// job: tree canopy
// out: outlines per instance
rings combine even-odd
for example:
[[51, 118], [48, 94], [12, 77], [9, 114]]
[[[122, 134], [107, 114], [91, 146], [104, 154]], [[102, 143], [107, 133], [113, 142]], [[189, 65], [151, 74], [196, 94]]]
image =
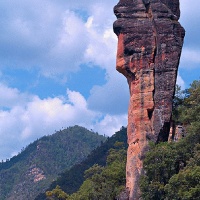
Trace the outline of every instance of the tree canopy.
[[50, 199], [69, 200], [98, 200], [113, 199], [124, 189], [125, 185], [125, 176], [126, 154], [126, 150], [123, 142], [116, 142], [114, 148], [110, 149], [107, 159], [106, 166], [103, 167], [97, 164], [94, 165], [85, 171], [85, 175], [86, 179], [81, 186], [79, 190], [71, 195], [68, 195], [61, 190], [58, 186], [51, 191], [46, 192], [47, 199], [52, 200]]
[[161, 143], [157, 145], [151, 145], [151, 149], [146, 155], [144, 162], [144, 167], [145, 175], [142, 177], [140, 182], [143, 200], [148, 200], [150, 199], [155, 200], [195, 200], [199, 199], [200, 195], [200, 113], [200, 81], [194, 81], [189, 89], [184, 91], [180, 91], [180, 87], [178, 92], [179, 96], [176, 96], [175, 100], [174, 109], [174, 118], [176, 122], [181, 123], [186, 127], [187, 131], [187, 136], [179, 141], [172, 143]]

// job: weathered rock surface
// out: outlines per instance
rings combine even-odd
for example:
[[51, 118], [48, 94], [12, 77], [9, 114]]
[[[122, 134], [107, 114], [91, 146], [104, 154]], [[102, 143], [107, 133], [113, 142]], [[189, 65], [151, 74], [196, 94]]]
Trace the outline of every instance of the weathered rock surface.
[[178, 21], [180, 15], [179, 4], [179, 0], [120, 0], [118, 4], [114, 7], [114, 12], [117, 18], [114, 24], [114, 31], [118, 37], [118, 45], [116, 69], [126, 77], [130, 88], [130, 99], [128, 115], [128, 142], [129, 146], [127, 154], [126, 186], [129, 193], [129, 200], [140, 200], [139, 179], [143, 171], [143, 161], [145, 153], [148, 149], [148, 140], [156, 142], [163, 141], [167, 141], [170, 129], [170, 124], [172, 108], [172, 103], [175, 87], [177, 73], [185, 32]]
[[176, 125], [173, 123], [171, 123], [171, 126], [168, 139], [168, 142], [172, 142], [172, 141], [176, 142], [185, 137], [187, 134], [186, 130], [183, 125]]

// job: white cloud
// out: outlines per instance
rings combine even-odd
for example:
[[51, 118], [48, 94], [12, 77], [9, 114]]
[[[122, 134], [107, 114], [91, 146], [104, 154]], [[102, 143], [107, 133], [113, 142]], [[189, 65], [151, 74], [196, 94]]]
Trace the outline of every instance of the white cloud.
[[114, 73], [117, 73], [109, 77], [109, 80], [105, 85], [101, 86], [95, 86], [92, 88], [90, 97], [88, 98], [88, 102], [89, 108], [94, 110], [103, 112], [104, 113], [108, 113], [113, 115], [118, 114], [126, 114], [128, 109], [129, 97], [129, 91], [127, 82], [125, 77], [117, 72]]
[[[51, 98], [41, 99], [37, 96], [34, 96], [21, 93], [16, 89], [7, 87], [4, 85], [3, 87], [4, 91], [7, 91], [7, 99], [10, 100], [9, 109], [5, 110], [0, 110], [0, 135], [1, 139], [0, 144], [1, 151], [0, 156], [3, 159], [8, 158], [21, 150], [24, 147], [38, 138], [46, 134], [51, 134], [55, 132], [55, 130], [59, 130], [63, 127], [73, 126], [77, 124], [92, 130], [97, 131], [101, 134], [111, 135], [118, 131], [121, 126], [125, 124], [126, 118], [124, 115], [107, 115], [105, 116], [101, 113], [97, 111], [93, 111], [88, 108], [88, 103], [82, 95], [78, 92], [67, 89], [66, 96], [57, 97]], [[4, 104], [1, 106], [5, 106]]]
[[[0, 4], [2, 9], [0, 23], [2, 28], [0, 40], [1, 46], [0, 51], [1, 69], [5, 69], [8, 65], [10, 69], [22, 68], [25, 69], [37, 68], [42, 75], [50, 77], [57, 78], [61, 75], [65, 76], [70, 72], [78, 71], [81, 63], [85, 63], [106, 69], [107, 73], [107, 84], [97, 89], [93, 89], [91, 98], [92, 100], [88, 101], [78, 92], [67, 89], [67, 94], [58, 97], [41, 99], [37, 95], [33, 95], [20, 92], [20, 89], [8, 87], [4, 84], [0, 84], [0, 91], [3, 95], [0, 102], [0, 136], [2, 139], [0, 143], [1, 153], [0, 158], [5, 158], [15, 154], [22, 148], [34, 140], [46, 134], [51, 134], [56, 130], [77, 124], [93, 130], [97, 131], [101, 134], [111, 135], [123, 125], [126, 125], [126, 115], [111, 111], [121, 107], [122, 102], [116, 104], [113, 97], [119, 97], [117, 88], [121, 85], [117, 80], [125, 78], [117, 73], [112, 73], [115, 68], [115, 56], [117, 39], [112, 30], [112, 24], [115, 19], [112, 9], [116, 1], [90, 2], [92, 1], [74, 1], [68, 2], [60, 0], [55, 2], [50, 0], [38, 1], [39, 0], [26, 2], [24, 0], [5, 3], [3, 0]], [[98, 95], [108, 100], [101, 105], [98, 99]], [[108, 103], [108, 112], [102, 107]], [[88, 105], [93, 101], [93, 106]]]
[[42, 70], [43, 71], [45, 75], [51, 74], [55, 76], [64, 73], [68, 74], [67, 73], [71, 72], [76, 71], [79, 69], [79, 65], [83, 62], [83, 54], [87, 46], [87, 42], [88, 38], [86, 34], [85, 24], [84, 23], [74, 12], [67, 10], [64, 15], [63, 24], [57, 39], [52, 47], [47, 54], [45, 61], [48, 63], [44, 63], [43, 66], [44, 66]]
[[177, 76], [177, 80], [176, 84], [182, 87], [181, 88], [183, 91], [185, 88], [185, 83], [181, 76], [178, 74]]
[[112, 23], [114, 22], [115, 18], [112, 9], [111, 10], [112, 7], [106, 9], [106, 4], [98, 3], [100, 4], [94, 4], [91, 9], [91, 15], [88, 19], [86, 23], [87, 32], [88, 36], [89, 39], [87, 48], [85, 52], [85, 62], [91, 62], [95, 65], [97, 65], [107, 70], [108, 74], [112, 68], [112, 71], [114, 66], [115, 68], [115, 60], [117, 45], [117, 38], [112, 29]]
[[199, 4], [199, 0], [193, 0], [192, 2], [187, 0], [182, 0], [180, 1], [181, 11], [181, 16], [180, 20], [181, 24], [185, 29], [186, 33], [185, 37], [184, 42], [183, 50], [181, 60], [181, 66], [186, 67], [187, 64], [189, 69], [191, 67], [196, 67], [197, 62], [199, 65], [200, 61], [199, 56], [198, 56], [200, 52], [199, 47], [200, 45], [199, 34], [198, 34], [200, 30], [199, 23], [200, 13], [198, 8]]
[[[37, 68], [46, 76], [55, 77], [59, 75], [66, 75], [79, 69], [79, 65], [84, 62], [93, 62], [105, 68], [110, 60], [115, 51], [113, 47], [116, 46], [116, 38], [112, 32], [112, 24], [115, 18], [113, 12], [113, 6], [118, 1], [103, 1], [100, 3], [97, 1], [89, 2], [91, 1], [73, 1], [69, 2], [63, 1], [53, 1], [49, 0], [41, 1], [17, 1], [4, 3], [4, 1], [0, 3], [3, 13], [0, 22], [1, 28], [2, 26], [0, 41], [1, 45], [0, 52], [1, 68], [8, 66], [12, 68], [20, 67], [21, 68]], [[88, 16], [92, 20], [92, 27], [85, 26], [85, 20]], [[87, 58], [83, 62], [83, 57], [88, 54]]]
[[[181, 60], [184, 65], [185, 68], [191, 68], [200, 67], [200, 50], [198, 49], [184, 48], [182, 52], [182, 60]], [[198, 63], [198, 67], [197, 65]]]
[[112, 136], [116, 131], [119, 131], [122, 126], [126, 126], [127, 124], [127, 115], [116, 115], [112, 116], [110, 115], [106, 115], [102, 121], [101, 121], [94, 127], [97, 132], [101, 132], [108, 136]]
[[[1, 30], [1, 34], [0, 41], [1, 45], [0, 52], [1, 68], [5, 68], [7, 66], [14, 68], [18, 67], [27, 69], [28, 68], [37, 68], [46, 76], [56, 76], [59, 74], [66, 73], [77, 70], [82, 59], [84, 50], [86, 47], [87, 38], [85, 33], [84, 22], [74, 11], [70, 11], [67, 6], [63, 7], [58, 3], [56, 4], [50, 1], [38, 1], [36, 4], [33, 0], [28, 3], [16, 1], [12, 4], [5, 5], [0, 3], [2, 8], [4, 9], [5, 17], [3, 14], [0, 20]], [[16, 2], [20, 4], [16, 6]], [[17, 9], [14, 9], [15, 5]]]
[[[199, 5], [199, 0], [193, 0], [192, 3], [190, 1], [186, 0], [180, 0], [180, 4], [181, 18], [180, 16], [181, 23], [182, 23], [186, 26], [190, 26], [191, 28], [194, 21], [196, 21], [194, 22], [198, 21], [199, 17], [198, 19], [199, 14], [200, 16], [198, 7]], [[191, 22], [191, 19], [195, 20]]]
[[117, 39], [116, 35], [113, 33], [112, 24], [116, 18], [114, 17], [112, 6], [107, 9], [106, 4], [100, 3], [95, 3], [91, 8], [91, 15], [88, 19], [86, 23], [87, 32], [89, 40], [88, 42], [88, 46], [85, 53], [85, 62], [93, 65], [97, 65], [106, 70], [106, 76], [107, 84], [100, 86], [95, 86], [91, 89], [90, 93], [90, 97], [88, 99], [88, 104], [89, 108], [93, 110], [111, 114], [113, 115], [118, 114], [126, 114], [127, 112], [129, 93], [128, 89], [128, 85], [125, 78], [115, 70], [116, 61]]
[[[113, 32], [112, 28], [112, 24], [115, 18], [111, 11], [107, 10], [99, 5], [95, 5], [93, 8], [93, 15], [88, 20], [87, 24], [89, 39], [90, 37], [88, 48], [86, 52], [85, 57], [86, 61], [92, 62], [94, 64], [106, 69], [107, 75], [107, 83], [102, 86], [94, 86], [91, 91], [91, 94], [88, 100], [90, 108], [96, 110], [106, 113], [114, 113], [125, 112], [119, 109], [124, 109], [124, 104], [127, 105], [128, 90], [128, 86], [124, 77], [115, 70], [116, 56], [117, 42], [117, 38]], [[111, 19], [110, 15], [113, 15], [112, 22], [106, 19]], [[104, 13], [103, 17], [99, 14], [103, 12]]]
[[10, 88], [8, 87], [4, 84], [0, 83], [0, 92], [1, 96], [0, 101], [0, 109], [9, 109], [13, 107], [14, 106], [21, 105], [27, 100], [32, 98], [32, 96], [27, 94], [21, 94], [19, 90], [16, 88]]

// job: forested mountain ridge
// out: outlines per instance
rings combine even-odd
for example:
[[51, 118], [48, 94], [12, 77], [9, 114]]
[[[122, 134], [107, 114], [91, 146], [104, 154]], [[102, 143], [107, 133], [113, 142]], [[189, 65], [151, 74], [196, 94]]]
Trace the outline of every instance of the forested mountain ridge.
[[8, 161], [0, 163], [0, 200], [11, 200], [34, 199], [40, 192], [44, 191], [49, 185], [57, 176], [60, 173], [64, 170], [69, 168], [85, 159], [90, 152], [98, 146], [105, 141], [105, 137], [79, 126], [73, 126], [75, 127], [70, 127], [61, 131], [58, 131], [54, 134], [49, 136], [45, 136], [41, 138], [27, 146], [19, 155], [15, 156]]
[[[127, 129], [123, 126], [120, 131], [116, 132], [112, 137], [108, 138], [107, 139], [103, 144], [95, 149], [89, 154], [87, 158], [80, 163], [75, 165], [71, 168], [60, 174], [60, 175], [57, 180], [54, 181], [48, 189], [49, 190], [50, 190], [54, 189], [58, 184], [66, 193], [71, 194], [77, 191], [85, 179], [86, 179], [84, 175], [84, 171], [96, 164], [101, 166], [105, 166], [106, 164], [107, 157], [109, 154], [110, 149], [115, 148], [116, 148], [116, 142], [118, 142], [124, 144], [120, 147], [127, 149]], [[45, 193], [39, 195], [34, 199], [37, 200], [42, 200], [46, 199]]]

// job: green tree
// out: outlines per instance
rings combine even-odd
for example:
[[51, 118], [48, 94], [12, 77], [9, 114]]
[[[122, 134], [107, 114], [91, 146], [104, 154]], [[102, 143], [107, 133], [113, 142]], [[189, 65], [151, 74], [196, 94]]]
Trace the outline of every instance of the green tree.
[[92, 166], [92, 167], [85, 171], [85, 175], [86, 179], [83, 183], [78, 191], [70, 196], [68, 199], [71, 200], [106, 200], [104, 199], [110, 200], [115, 199], [115, 198], [125, 187], [125, 178], [126, 154], [126, 150], [124, 147], [124, 143], [119, 142], [115, 142], [114, 148], [110, 149], [107, 159], [106, 166], [102, 167], [96, 164]]
[[57, 187], [51, 191], [47, 191], [46, 194], [48, 200], [64, 200], [68, 199], [69, 196], [63, 191], [61, 189], [59, 186], [55, 186]]
[[177, 143], [163, 143], [156, 145], [152, 145], [151, 149], [146, 155], [144, 162], [144, 167], [145, 175], [141, 178], [140, 183], [142, 194], [143, 200], [164, 200], [168, 200], [175, 199], [173, 200], [191, 199], [195, 199], [195, 194], [196, 196], [199, 194], [200, 184], [199, 186], [200, 180], [199, 168], [200, 166], [200, 133], [191, 133]]
[[189, 160], [186, 167], [177, 174], [171, 177], [168, 184], [165, 186], [165, 190], [167, 199], [174, 200], [198, 200], [200, 196], [200, 144], [197, 144], [195, 148], [193, 157]]
[[176, 85], [174, 99], [173, 98], [172, 112], [172, 118], [176, 123], [178, 122], [180, 113], [179, 110], [183, 104], [185, 96], [185, 91], [183, 91], [182, 92], [181, 87], [182, 86]]
[[[152, 199], [153, 200], [188, 200], [199, 199], [200, 193], [200, 123], [200, 81], [194, 81], [189, 89], [184, 91], [184, 98], [181, 100], [176, 98], [175, 104], [177, 121], [182, 123], [186, 126], [188, 135], [176, 143], [163, 143], [156, 145], [151, 145], [151, 149], [146, 155], [144, 162], [144, 167], [145, 175], [141, 177], [140, 183], [142, 194], [143, 199], [146, 200]], [[180, 94], [182, 93], [178, 91]]]
[[151, 145], [151, 151], [146, 154], [146, 157], [144, 161], [144, 167], [145, 175], [141, 178], [140, 185], [143, 197], [144, 200], [155, 199], [161, 200], [164, 199], [165, 195], [164, 187], [168, 182], [172, 175], [176, 173], [177, 152], [173, 143], [167, 144], [169, 143], [160, 143], [162, 144], [155, 145]]
[[103, 167], [102, 167], [97, 164], [94, 165], [84, 172], [85, 176], [85, 178], [90, 178], [94, 175], [96, 174], [100, 174], [103, 170]]
[[191, 85], [191, 87], [184, 93], [188, 93], [184, 96], [186, 96], [183, 102], [183, 104], [179, 109], [180, 117], [180, 121], [186, 125], [187, 125], [189, 129], [187, 130], [192, 131], [196, 131], [194, 132], [200, 131], [200, 92], [200, 79], [199, 81], [195, 80]]

